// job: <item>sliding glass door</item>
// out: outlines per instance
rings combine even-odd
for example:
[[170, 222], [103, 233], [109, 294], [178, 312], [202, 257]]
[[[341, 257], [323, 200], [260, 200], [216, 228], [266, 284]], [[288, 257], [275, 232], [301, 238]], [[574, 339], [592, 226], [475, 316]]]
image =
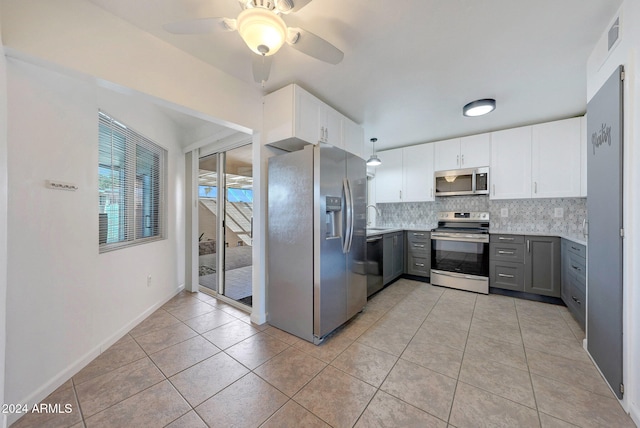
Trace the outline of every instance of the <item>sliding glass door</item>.
[[199, 167], [199, 265], [200, 285], [214, 292], [249, 306], [252, 304], [252, 229], [253, 207], [252, 149], [250, 144], [244, 146], [200, 158]]

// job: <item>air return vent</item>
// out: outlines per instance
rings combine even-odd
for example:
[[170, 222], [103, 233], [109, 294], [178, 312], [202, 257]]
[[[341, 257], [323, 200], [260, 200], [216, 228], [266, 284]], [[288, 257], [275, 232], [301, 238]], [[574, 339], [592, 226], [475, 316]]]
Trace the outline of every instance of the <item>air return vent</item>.
[[619, 27], [620, 17], [616, 18], [612, 25], [608, 31], [608, 51], [611, 51], [612, 47], [614, 46], [616, 42], [619, 38]]

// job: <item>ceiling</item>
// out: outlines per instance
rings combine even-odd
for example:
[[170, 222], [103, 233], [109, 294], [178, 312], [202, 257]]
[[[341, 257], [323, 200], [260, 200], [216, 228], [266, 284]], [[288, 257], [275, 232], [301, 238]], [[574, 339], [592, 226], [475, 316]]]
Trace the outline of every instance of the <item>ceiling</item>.
[[[405, 146], [580, 115], [586, 111], [586, 62], [599, 38], [607, 28], [623, 0], [367, 0], [314, 0], [298, 12], [284, 17], [287, 26], [299, 26], [326, 39], [344, 52], [344, 60], [338, 65], [327, 64], [305, 55], [285, 45], [274, 57], [271, 75], [263, 90], [267, 93], [295, 82], [364, 127], [366, 138], [377, 137], [376, 149]], [[260, 87], [252, 80], [251, 53], [237, 32], [180, 36], [167, 33], [161, 26], [166, 23], [204, 17], [236, 17], [241, 10], [236, 0], [89, 0], [97, 5], [155, 36], [248, 83]], [[498, 108], [489, 115], [472, 118], [462, 117], [462, 105], [479, 98], [496, 98]]]

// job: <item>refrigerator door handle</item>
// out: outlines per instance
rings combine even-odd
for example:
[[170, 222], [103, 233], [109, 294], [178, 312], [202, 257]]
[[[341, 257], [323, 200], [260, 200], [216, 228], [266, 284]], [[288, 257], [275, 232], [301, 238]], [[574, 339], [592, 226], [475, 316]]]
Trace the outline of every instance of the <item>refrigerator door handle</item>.
[[351, 183], [347, 178], [346, 180], [349, 196], [348, 195], [349, 209], [348, 214], [350, 217], [350, 226], [348, 232], [348, 242], [347, 253], [351, 251], [351, 248], [353, 239], [355, 224], [355, 219], [354, 206], [353, 193], [351, 187]]
[[345, 177], [343, 180], [344, 205], [345, 209], [345, 230], [343, 234], [344, 238], [343, 243], [343, 253], [345, 254], [349, 252], [352, 223], [352, 210], [350, 192], [348, 181]]

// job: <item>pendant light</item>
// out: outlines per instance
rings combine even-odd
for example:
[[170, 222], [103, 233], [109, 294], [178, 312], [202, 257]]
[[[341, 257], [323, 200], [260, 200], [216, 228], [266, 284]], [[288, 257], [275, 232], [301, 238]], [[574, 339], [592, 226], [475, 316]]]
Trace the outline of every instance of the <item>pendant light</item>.
[[375, 143], [377, 140], [377, 138], [371, 138], [370, 140], [372, 143], [372, 148], [373, 146], [371, 157], [367, 160], [366, 165], [369, 166], [378, 166], [382, 164], [381, 160], [378, 157], [375, 153]]

